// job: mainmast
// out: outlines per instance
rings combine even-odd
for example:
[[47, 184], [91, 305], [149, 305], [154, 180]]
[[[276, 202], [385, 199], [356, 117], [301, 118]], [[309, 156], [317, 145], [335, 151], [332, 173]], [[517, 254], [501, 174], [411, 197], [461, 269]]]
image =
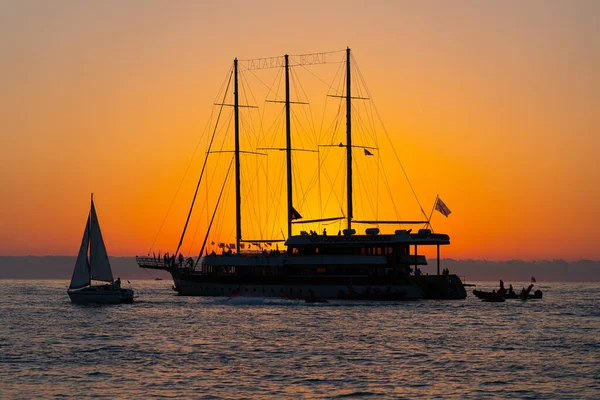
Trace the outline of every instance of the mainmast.
[[240, 155], [239, 132], [239, 110], [238, 87], [238, 61], [236, 57], [234, 60], [234, 125], [235, 147], [235, 175], [236, 197], [236, 251], [240, 252], [240, 242], [242, 237], [241, 228], [241, 198], [240, 175]]
[[352, 192], [352, 146], [351, 123], [351, 74], [350, 59], [351, 57], [350, 48], [346, 48], [346, 86], [347, 90], [346, 97], [346, 124], [347, 122], [346, 132], [347, 170], [347, 223], [348, 235], [351, 231], [351, 222], [353, 215]]
[[285, 99], [286, 121], [286, 150], [287, 172], [287, 190], [288, 212], [287, 224], [288, 226], [288, 238], [292, 236], [292, 215], [293, 211], [292, 188], [292, 156], [291, 133], [290, 108], [290, 96], [289, 73], [289, 57], [286, 53], [285, 57]]

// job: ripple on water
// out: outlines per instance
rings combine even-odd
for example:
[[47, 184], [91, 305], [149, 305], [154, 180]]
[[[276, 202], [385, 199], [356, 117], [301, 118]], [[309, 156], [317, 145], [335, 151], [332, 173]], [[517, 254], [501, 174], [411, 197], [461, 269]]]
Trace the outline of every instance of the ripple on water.
[[65, 281], [0, 281], [0, 398], [22, 397], [223, 398], [288, 398], [301, 397], [342, 398], [600, 398], [598, 361], [600, 317], [596, 301], [600, 296], [600, 284], [556, 284], [546, 290], [543, 301], [531, 302], [482, 303], [471, 297], [463, 301], [425, 301], [390, 303], [333, 301], [324, 305], [274, 299], [222, 298], [189, 298], [173, 296], [169, 282], [151, 281], [135, 283], [141, 298], [133, 305], [110, 307], [84, 307], [72, 305], [65, 296]]

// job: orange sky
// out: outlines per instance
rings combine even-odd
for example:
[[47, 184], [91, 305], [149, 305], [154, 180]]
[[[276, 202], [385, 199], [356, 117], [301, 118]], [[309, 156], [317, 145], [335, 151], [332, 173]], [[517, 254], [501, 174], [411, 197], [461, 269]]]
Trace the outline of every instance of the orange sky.
[[[89, 192], [94, 192], [108, 250], [111, 255], [134, 255], [148, 252], [207, 122], [215, 98], [234, 57], [241, 59], [336, 50], [350, 46], [421, 202], [428, 212], [437, 193], [454, 212], [448, 219], [437, 213], [432, 221], [436, 230], [451, 234], [452, 242], [441, 255], [454, 258], [521, 259], [600, 259], [600, 247], [593, 242], [600, 219], [600, 169], [596, 160], [600, 146], [600, 24], [600, 3], [592, 1], [405, 2], [363, 1], [318, 2], [244, 1], [202, 2], [119, 2], [21, 1], [0, 3], [0, 215], [0, 255], [71, 255], [77, 252], [89, 207]], [[204, 150], [199, 151], [154, 249], [173, 252]], [[394, 170], [389, 178], [404, 179]]]

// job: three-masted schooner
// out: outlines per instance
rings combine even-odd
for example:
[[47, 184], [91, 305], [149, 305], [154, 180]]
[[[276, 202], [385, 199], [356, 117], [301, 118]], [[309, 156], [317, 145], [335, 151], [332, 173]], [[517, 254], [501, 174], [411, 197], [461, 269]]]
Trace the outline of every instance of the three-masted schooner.
[[[239, 123], [238, 60], [234, 59], [233, 76], [235, 154], [234, 165], [236, 196], [236, 252], [230, 251], [219, 254], [206, 254], [194, 264], [177, 263], [175, 256], [162, 260], [149, 257], [136, 257], [139, 267], [166, 270], [172, 275], [175, 289], [179, 295], [280, 297], [295, 299], [341, 299], [402, 300], [428, 298], [445, 299], [464, 299], [467, 293], [459, 277], [448, 273], [440, 274], [439, 263], [440, 246], [451, 244], [447, 234], [434, 233], [428, 228], [430, 221], [357, 221], [353, 219], [352, 154], [352, 108], [351, 53], [349, 47], [346, 51], [346, 93], [343, 97], [346, 103], [346, 143], [338, 145], [346, 150], [346, 228], [337, 235], [331, 235], [302, 231], [300, 235], [293, 235], [292, 224], [299, 222], [308, 223], [326, 220], [302, 220], [292, 204], [291, 138], [289, 60], [287, 54], [280, 65], [285, 71], [286, 158], [287, 176], [287, 224], [288, 236], [285, 242], [286, 250], [261, 253], [241, 251], [241, 215]], [[409, 228], [383, 234], [376, 228], [367, 228], [364, 234], [357, 234], [352, 222], [384, 224], [421, 224], [425, 227], [414, 234]], [[426, 257], [417, 253], [418, 246], [436, 246], [438, 256], [437, 275], [421, 275], [418, 267], [427, 264]]]
[[[102, 235], [96, 211], [92, 193], [91, 200], [91, 208], [87, 219], [82, 241], [74, 269], [70, 285], [67, 292], [72, 302], [81, 304], [94, 303], [133, 303], [134, 293], [131, 288], [121, 288], [120, 279], [114, 280], [105, 244]], [[106, 282], [104, 284], [92, 285], [92, 281]]]

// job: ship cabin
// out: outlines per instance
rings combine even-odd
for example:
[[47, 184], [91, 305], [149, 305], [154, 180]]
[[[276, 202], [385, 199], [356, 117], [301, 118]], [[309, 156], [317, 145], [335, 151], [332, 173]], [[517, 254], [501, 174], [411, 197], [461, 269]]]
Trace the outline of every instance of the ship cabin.
[[379, 265], [387, 267], [408, 269], [409, 266], [427, 265], [426, 257], [418, 254], [418, 245], [449, 245], [449, 235], [432, 233], [430, 229], [422, 229], [417, 233], [413, 233], [409, 230], [398, 230], [393, 234], [379, 234], [379, 228], [371, 228], [366, 230], [365, 235], [357, 235], [353, 232], [341, 231], [336, 235], [318, 234], [314, 232], [301, 232], [301, 235], [292, 236], [286, 241], [287, 249], [287, 265], [305, 266], [312, 265], [322, 265], [321, 269], [337, 265], [353, 265], [366, 267]]

